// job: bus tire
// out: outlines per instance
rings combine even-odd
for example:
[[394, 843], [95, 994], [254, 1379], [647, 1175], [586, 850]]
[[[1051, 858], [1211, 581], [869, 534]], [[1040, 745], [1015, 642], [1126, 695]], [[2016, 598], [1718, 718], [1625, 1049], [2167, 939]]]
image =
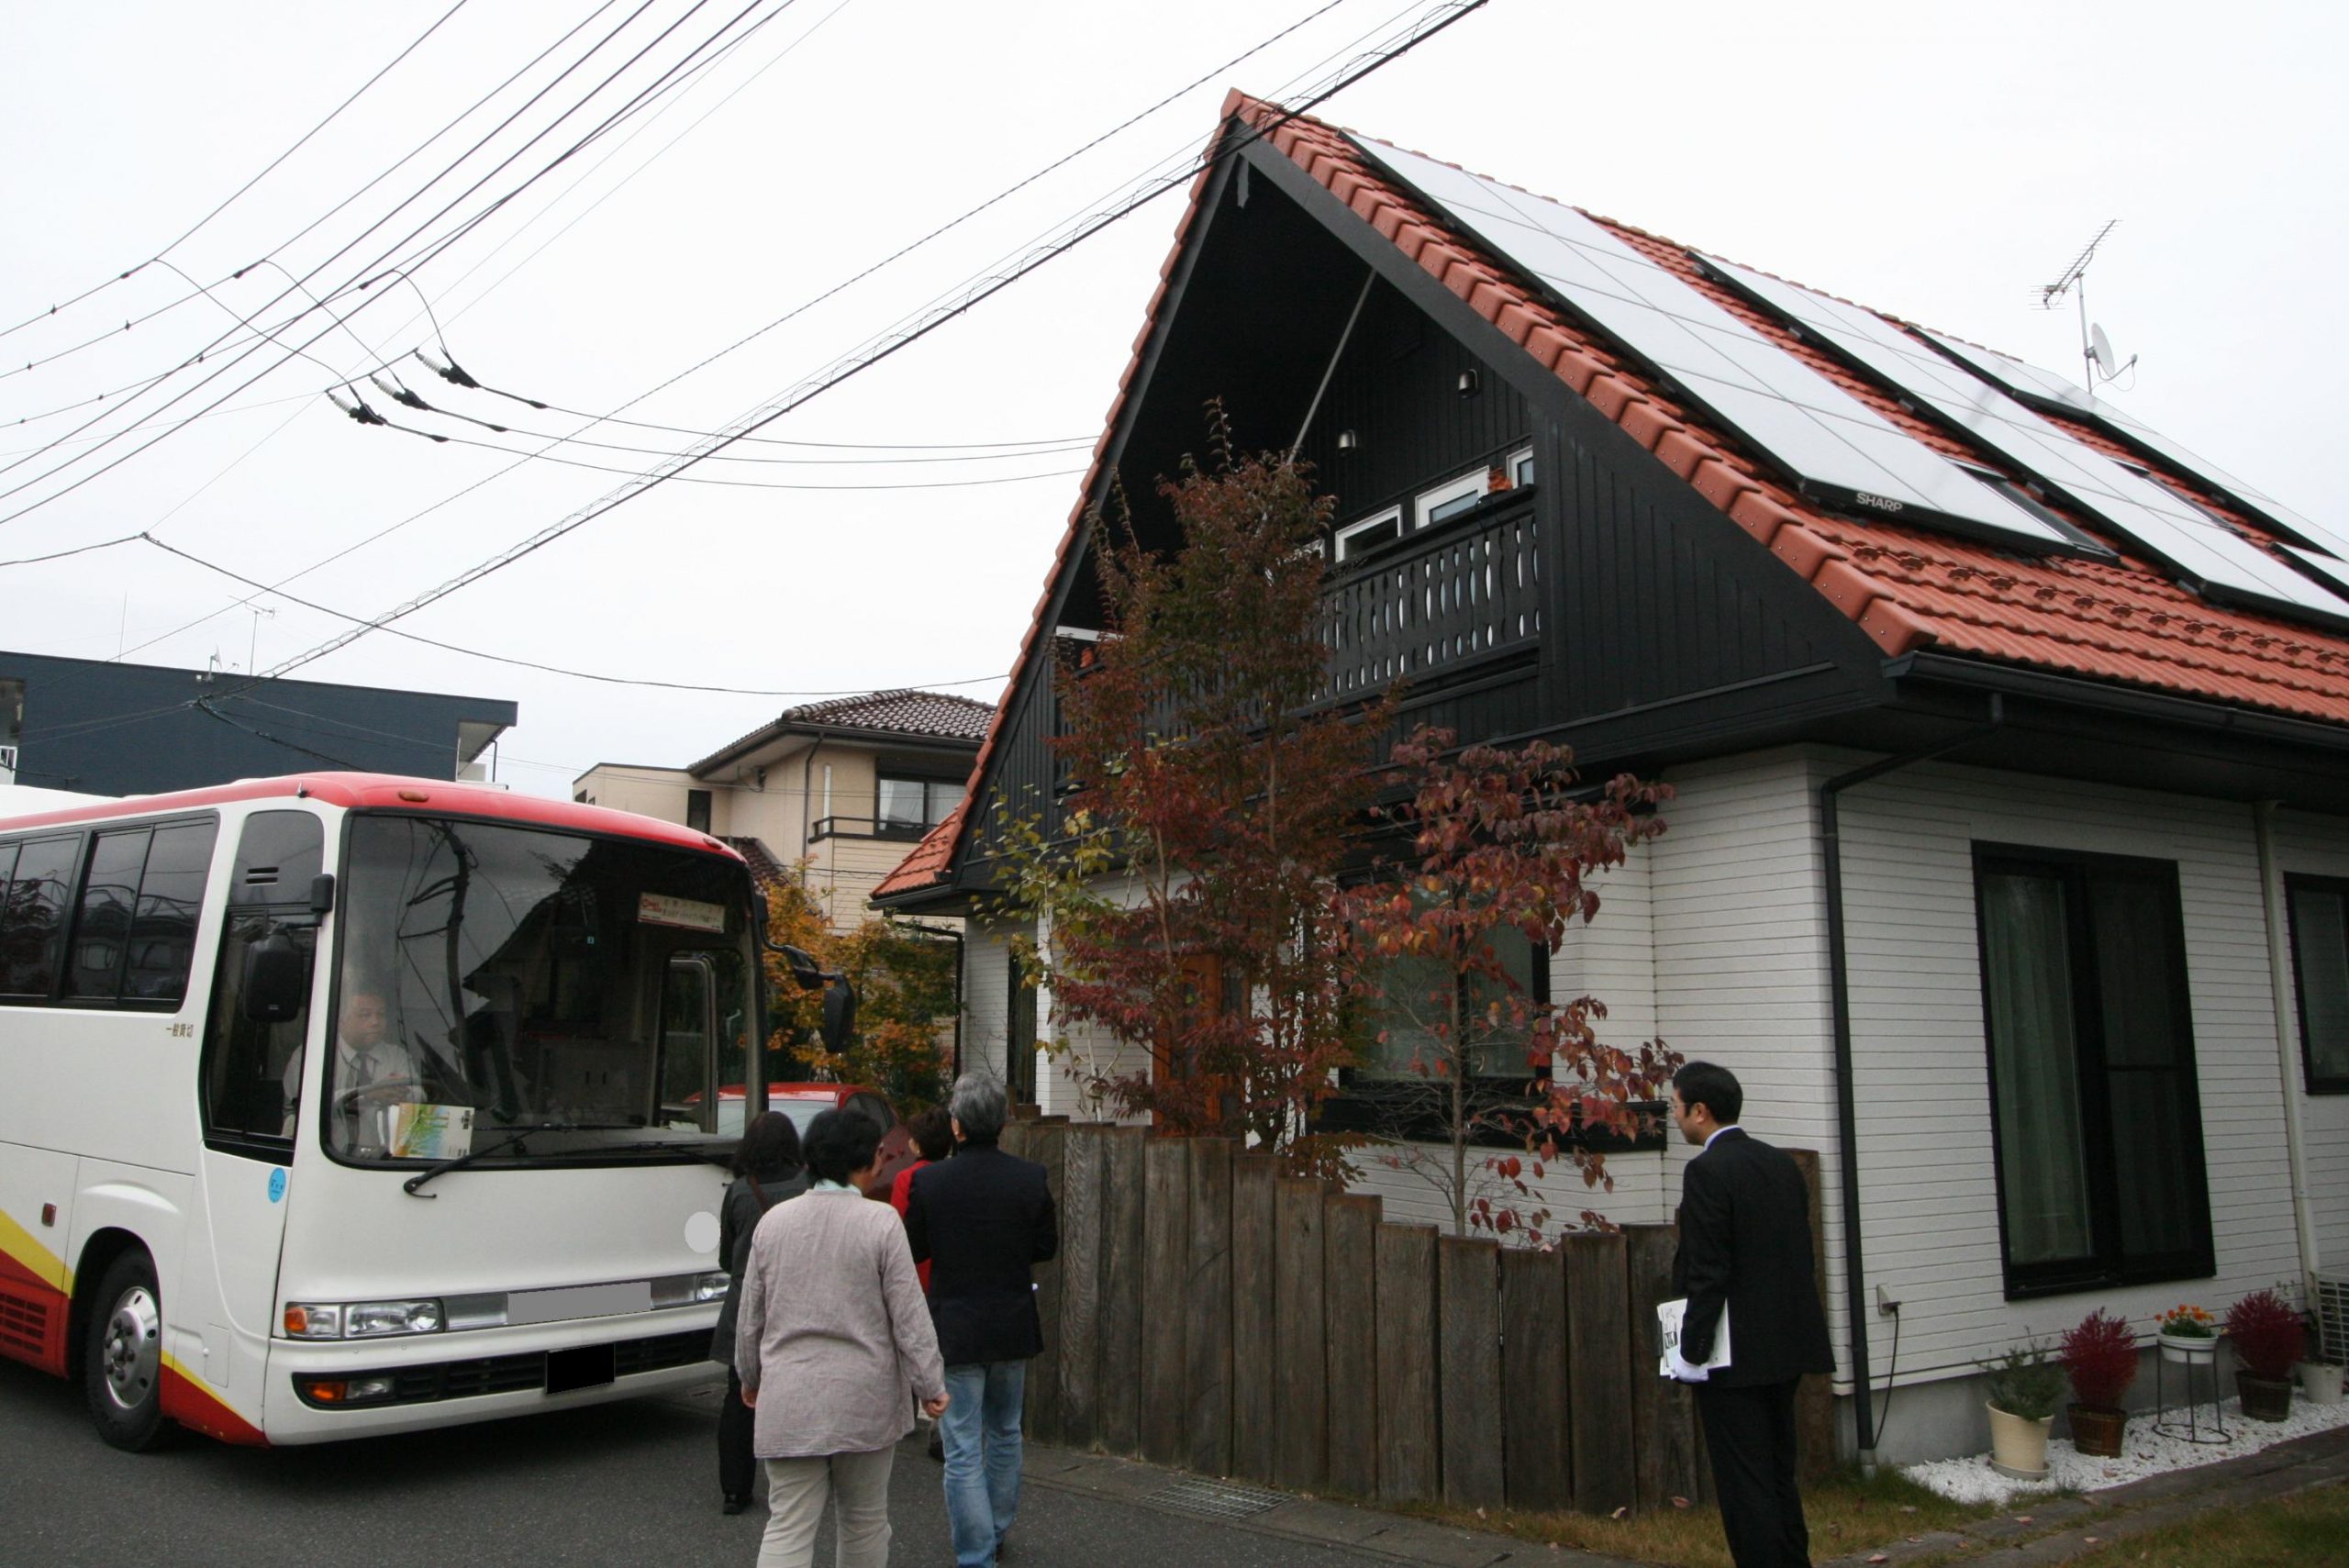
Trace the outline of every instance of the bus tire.
[[83, 1359], [85, 1402], [98, 1434], [112, 1447], [133, 1452], [153, 1449], [168, 1429], [161, 1409], [163, 1329], [160, 1293], [152, 1262], [144, 1251], [135, 1247], [117, 1257], [105, 1272], [91, 1304]]

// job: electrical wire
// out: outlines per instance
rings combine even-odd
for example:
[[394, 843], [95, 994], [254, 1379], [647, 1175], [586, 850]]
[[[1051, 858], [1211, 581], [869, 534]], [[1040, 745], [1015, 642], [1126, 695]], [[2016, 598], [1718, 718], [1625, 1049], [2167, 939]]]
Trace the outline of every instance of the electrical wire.
[[[566, 120], [582, 109], [631, 67], [673, 33], [696, 13], [710, 3], [710, 0], [694, 0], [694, 4], [684, 16], [674, 21], [651, 41], [638, 50], [581, 98], [515, 150], [509, 153], [488, 172], [476, 180], [439, 209], [379, 254], [375, 259], [359, 270], [362, 272], [373, 273], [394, 255], [461, 204], [508, 167], [530, 149], [550, 135]], [[672, 66], [647, 87], [640, 90], [617, 111], [609, 115], [593, 129], [550, 162], [532, 174], [518, 186], [499, 198], [482, 213], [463, 224], [456, 233], [434, 243], [436, 247], [423, 259], [411, 261], [407, 265], [412, 269], [422, 265], [433, 256], [438, 254], [457, 238], [467, 232], [475, 225], [550, 172], [608, 129], [621, 116], [632, 112], [654, 94], [665, 91], [679, 70], [726, 33], [731, 30], [743, 16], [755, 9], [760, 0], [752, 0], [727, 21], [717, 33], [705, 39], [687, 54], [685, 61]], [[72, 462], [78, 462], [115, 441], [133, 433], [148, 425], [161, 414], [237, 367], [258, 351], [260, 344], [253, 344], [247, 347], [226, 365], [206, 376], [195, 385], [179, 394], [161, 407], [144, 416], [134, 424], [114, 433], [89, 451], [79, 454], [65, 464], [4, 490], [0, 490], [0, 497], [16, 495], [42, 480], [55, 476]], [[105, 464], [94, 472], [86, 474], [43, 497], [0, 517], [0, 525], [4, 525], [39, 506], [47, 505], [78, 489], [95, 479], [149, 450], [184, 427], [189, 419], [183, 419], [177, 423], [167, 428], [159, 435]], [[584, 63], [620, 29], [615, 28], [613, 34], [607, 34], [605, 40], [601, 40], [570, 67], [526, 103], [477, 141], [449, 168], [452, 171], [499, 132], [518, 118], [580, 65]], [[301, 282], [305, 283], [325, 270], [364, 240], [366, 237], [391, 221], [392, 215], [386, 215], [332, 255], [303, 275]], [[199, 412], [208, 412], [237, 393], [252, 384], [271, 371], [279, 367], [273, 363]], [[445, 171], [443, 175], [438, 175], [415, 195], [408, 197], [392, 210], [395, 214], [406, 207], [445, 175]], [[624, 28], [651, 6], [653, 0], [644, 0], [642, 5], [619, 25]], [[796, 0], [782, 0], [769, 14], [768, 19], [794, 4]], [[282, 292], [262, 308], [266, 310], [285, 298], [294, 290], [290, 289]], [[306, 349], [326, 334], [324, 328], [304, 341], [299, 347]], [[0, 464], [0, 473], [5, 473], [20, 465], [22, 460], [16, 463]], [[329, 290], [328, 298], [340, 295], [345, 289]], [[216, 339], [213, 345], [203, 352], [210, 352], [212, 348], [217, 348], [224, 339]], [[81, 429], [87, 428], [86, 424], [68, 435], [79, 434]], [[204, 355], [201, 351], [191, 363], [201, 361]], [[352, 308], [354, 312], [365, 306], [364, 303]], [[355, 283], [344, 288], [357, 287]], [[310, 313], [306, 310], [300, 314], [306, 316]], [[293, 319], [301, 319], [299, 316]]]
[[50, 553], [0, 562], [0, 569], [24, 566], [55, 561], [109, 549], [127, 543], [137, 542], [146, 537], [143, 533], [124, 536]]
[[[1313, 11], [1207, 73], [1159, 99], [1147, 109], [1098, 134], [1074, 151], [1052, 161], [1007, 189], [864, 269], [764, 327], [740, 339], [624, 403], [608, 414], [598, 417], [577, 410], [549, 407], [551, 411], [588, 419], [593, 423], [614, 421], [644, 428], [694, 435], [698, 439], [712, 440], [723, 439], [708, 432], [618, 419], [618, 415], [733, 352], [816, 305], [937, 239], [1106, 141], [1194, 90], [1286, 38], [1335, 7], [1341, 0], [1329, 0]], [[521, 457], [514, 463], [483, 478], [420, 511], [376, 531], [281, 581], [281, 584], [293, 582], [382, 539], [519, 468], [529, 458]], [[133, 652], [175, 636], [238, 606], [231, 605], [139, 643]], [[768, 440], [744, 431], [732, 436], [736, 442]], [[775, 441], [772, 444], [825, 446], [832, 443]], [[538, 400], [504, 394], [510, 398], [538, 406]], [[1070, 445], [1091, 445], [1089, 439], [1076, 439]], [[883, 445], [875, 442], [864, 450], [884, 450]], [[1358, 35], [1356, 44], [1369, 34]]]
[[[207, 225], [315, 138], [369, 90], [409, 57], [465, 6], [469, 0], [458, 0], [394, 58], [289, 147], [185, 230], [146, 260], [9, 328], [0, 329], [1, 339], [31, 326], [49, 319], [154, 265]], [[184, 296], [165, 310], [188, 302], [192, 295]], [[139, 319], [152, 319], [161, 310]]]
[[1274, 132], [1317, 105], [1408, 52], [1486, 4], [1488, 0], [1443, 0], [1431, 10], [1442, 19], [1416, 22], [1398, 41], [1343, 65], [1334, 77], [1293, 107], [1284, 107], [1267, 127], [1243, 127], [1238, 134], [1216, 139], [1213, 150], [1165, 178], [1152, 181], [1133, 195], [1077, 223], [1070, 231], [1044, 242], [1009, 269], [982, 279], [965, 293], [951, 296], [836, 362], [744, 421], [734, 431], [703, 450], [683, 454], [667, 469], [645, 475], [384, 615], [368, 627], [347, 632], [273, 667], [260, 678], [277, 678], [504, 569], [589, 522], [665, 483], [729, 443], [763, 427], [900, 351], [1141, 207]]

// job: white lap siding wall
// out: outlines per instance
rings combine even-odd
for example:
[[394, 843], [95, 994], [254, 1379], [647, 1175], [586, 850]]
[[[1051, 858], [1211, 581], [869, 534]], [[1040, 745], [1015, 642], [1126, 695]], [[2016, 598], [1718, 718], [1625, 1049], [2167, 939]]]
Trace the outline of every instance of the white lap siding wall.
[[[2286, 1021], [2291, 1030], [2288, 1083], [2300, 1110], [2307, 1192], [2317, 1253], [2310, 1266], [2328, 1273], [2349, 1273], [2349, 1094], [2307, 1095], [2296, 1013]], [[2283, 872], [2349, 879], [2349, 823], [2297, 814], [2281, 814], [2276, 826], [2276, 853]]]
[[963, 1070], [987, 1071], [1009, 1082], [1007, 1057], [1011, 942], [1025, 928], [974, 917], [966, 925], [963, 962]]
[[[1928, 764], [1856, 788], [1842, 799], [1842, 834], [1867, 1280], [1906, 1302], [1898, 1383], [1928, 1382], [1972, 1373], [1981, 1360], [2026, 1337], [2057, 1334], [2097, 1307], [2114, 1308], [2148, 1334], [2157, 1313], [2182, 1300], [2221, 1307], [2239, 1296], [2299, 1272], [2281, 1117], [2288, 1087], [2281, 1082], [2252, 809], [2247, 806]], [[1986, 841], [2174, 862], [2177, 867], [2217, 1276], [2009, 1302], [2004, 1292], [1974, 885], [1973, 847]], [[1879, 1389], [1887, 1372], [1888, 1324], [1871, 1326], [1871, 1360]]]

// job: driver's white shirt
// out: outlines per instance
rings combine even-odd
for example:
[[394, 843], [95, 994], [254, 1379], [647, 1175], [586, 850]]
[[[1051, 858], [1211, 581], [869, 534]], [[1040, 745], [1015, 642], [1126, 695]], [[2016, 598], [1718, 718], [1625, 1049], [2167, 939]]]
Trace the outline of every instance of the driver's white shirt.
[[[336, 1093], [387, 1081], [419, 1083], [416, 1061], [407, 1047], [395, 1039], [387, 1038], [369, 1047], [357, 1047], [338, 1037], [334, 1055], [333, 1086]], [[289, 1112], [300, 1097], [303, 1057], [298, 1053], [289, 1060], [283, 1078]], [[369, 1060], [363, 1073], [359, 1064], [362, 1055]]]

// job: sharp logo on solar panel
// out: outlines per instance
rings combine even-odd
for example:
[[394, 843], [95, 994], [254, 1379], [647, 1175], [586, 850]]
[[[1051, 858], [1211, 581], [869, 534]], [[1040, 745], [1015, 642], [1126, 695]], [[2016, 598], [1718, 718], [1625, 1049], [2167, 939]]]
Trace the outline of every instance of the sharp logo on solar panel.
[[1889, 513], [1898, 513], [1905, 509], [1906, 504], [1899, 500], [1855, 491], [1854, 496], [1854, 504]]

